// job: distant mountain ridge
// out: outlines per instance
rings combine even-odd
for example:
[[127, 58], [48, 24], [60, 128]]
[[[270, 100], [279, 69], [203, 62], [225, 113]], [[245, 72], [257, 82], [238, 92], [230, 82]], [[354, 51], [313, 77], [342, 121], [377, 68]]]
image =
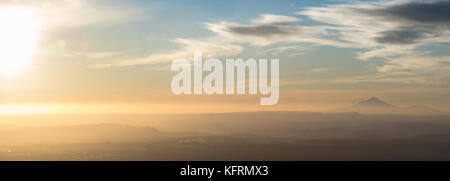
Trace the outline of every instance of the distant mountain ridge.
[[371, 98], [361, 101], [353, 106], [354, 107], [393, 107], [393, 105], [387, 103], [381, 100], [376, 97], [371, 97]]
[[352, 106], [338, 111], [339, 112], [354, 112], [364, 114], [373, 114], [396, 115], [450, 115], [450, 112], [443, 111], [432, 108], [427, 106], [419, 105], [412, 106], [408, 107], [399, 107], [388, 103], [376, 97], [371, 97], [371, 98], [363, 100]]

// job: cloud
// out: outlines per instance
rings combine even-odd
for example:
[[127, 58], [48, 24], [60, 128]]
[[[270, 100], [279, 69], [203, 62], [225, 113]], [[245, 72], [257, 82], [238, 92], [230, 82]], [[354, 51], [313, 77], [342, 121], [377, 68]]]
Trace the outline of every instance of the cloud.
[[309, 51], [312, 51], [313, 49], [313, 48], [303, 45], [279, 45], [274, 47], [268, 48], [263, 50], [264, 53], [268, 53], [272, 55], [279, 55], [285, 53], [289, 55], [287, 56], [292, 56], [301, 55]]
[[124, 22], [143, 17], [141, 14], [150, 7], [144, 6], [135, 6], [120, 0], [42, 0], [38, 1], [30, 0], [16, 0], [14, 1], [0, 1], [0, 7], [17, 7], [29, 9], [34, 12], [39, 19], [40, 19], [44, 29], [51, 30], [62, 28], [72, 28], [96, 24], [104, 24]]
[[395, 77], [382, 75], [378, 75], [376, 76], [357, 76], [349, 77], [337, 78], [329, 81], [332, 83], [339, 84], [345, 84], [366, 83], [392, 83], [411, 84], [419, 84], [424, 85], [435, 84], [439, 82], [433, 81], [425, 77], [420, 76], [410, 77]]
[[427, 85], [441, 85], [445, 83], [450, 73], [450, 56], [444, 56], [436, 57], [438, 56], [415, 55], [410, 55], [408, 56], [403, 56], [395, 58], [391, 58], [388, 63], [377, 68], [379, 73], [374, 75], [369, 75], [337, 78], [330, 81], [332, 83], [400, 83], [404, 84]]
[[[297, 22], [301, 20], [294, 17], [269, 14], [263, 14], [257, 19], [252, 20], [253, 25], [244, 25], [233, 23], [223, 22], [216, 24], [206, 24], [206, 27], [218, 34], [213, 36], [197, 39], [176, 38], [171, 41], [180, 47], [172, 51], [152, 54], [148, 56], [142, 57], [123, 59], [123, 58], [112, 60], [107, 63], [102, 63], [94, 65], [95, 68], [123, 67], [128, 66], [146, 65], [149, 66], [158, 66], [164, 68], [168, 66], [162, 66], [159, 64], [166, 64], [178, 58], [188, 58], [193, 57], [193, 51], [202, 51], [204, 59], [225, 56], [235, 55], [242, 52], [244, 48], [239, 43], [251, 41], [255, 44], [270, 44], [274, 40], [280, 38], [280, 41], [286, 40], [289, 35], [297, 35], [297, 32], [302, 31], [301, 28], [288, 25], [288, 23]], [[279, 47], [271, 49], [267, 52], [278, 54], [284, 51], [295, 49], [304, 51], [307, 49], [296, 46], [289, 46], [284, 47]], [[243, 41], [239, 41], [240, 38], [233, 35], [238, 35], [245, 37]]]
[[226, 26], [226, 31], [228, 31], [232, 34], [236, 34], [245, 36], [266, 37], [278, 36], [296, 34], [296, 33], [300, 33], [302, 32], [301, 28], [292, 27], [290, 26], [268, 25], [252, 25], [248, 26], [244, 25], [231, 25], [227, 27]]
[[378, 71], [385, 73], [392, 74], [406, 74], [415, 75], [419, 74], [432, 73], [436, 75], [449, 75], [450, 69], [450, 57], [448, 56], [439, 57], [427, 56], [404, 56], [406, 57], [401, 57], [393, 59], [387, 64], [382, 66], [378, 68]]
[[[363, 60], [369, 60], [375, 57], [386, 58], [386, 65], [382, 65], [377, 68], [379, 72], [388, 77], [380, 77], [369, 79], [357, 79], [349, 80], [349, 82], [375, 82], [422, 83], [429, 80], [422, 77], [430, 74], [443, 76], [448, 75], [449, 69], [449, 57], [430, 56], [426, 50], [421, 49], [422, 46], [438, 43], [446, 43], [450, 42], [450, 1], [446, 0], [426, 0], [422, 1], [402, 0], [397, 0], [393, 1], [361, 2], [325, 6], [321, 7], [311, 7], [297, 13], [319, 23], [329, 25], [329, 29], [336, 31], [335, 37], [338, 41], [349, 42], [356, 47], [363, 50], [357, 54], [357, 58]], [[393, 77], [393, 75], [415, 75], [415, 78], [400, 77]]]
[[357, 58], [361, 60], [368, 60], [374, 57], [379, 57], [389, 59], [393, 57], [413, 55], [419, 56], [419, 54], [424, 54], [419, 52], [422, 52], [417, 50], [415, 45], [392, 45], [390, 46], [384, 46], [372, 48], [366, 51], [362, 51], [357, 53]]
[[202, 51], [203, 55], [203, 59], [212, 58], [223, 56], [232, 55], [240, 53], [244, 49], [240, 46], [231, 44], [229, 41], [216, 37], [210, 37], [212, 38], [201, 39], [203, 40], [187, 39], [174, 39], [173, 42], [179, 45], [180, 48], [169, 52], [152, 54], [145, 57], [125, 59], [119, 59], [110, 61], [111, 63], [102, 64], [98, 64], [93, 67], [97, 68], [120, 67], [142, 65], [155, 65], [163, 63], [169, 63], [176, 59], [182, 58], [186, 58], [189, 60], [193, 60], [193, 53], [196, 51]]
[[102, 51], [92, 52], [87, 52], [71, 51], [67, 51], [69, 52], [64, 52], [62, 55], [68, 58], [74, 58], [94, 60], [109, 59], [117, 58], [120, 57], [124, 57], [129, 56], [129, 55], [123, 52]]
[[[396, 1], [386, 1], [333, 5], [322, 7], [312, 7], [298, 13], [318, 22], [333, 25], [327, 28], [333, 29], [338, 32], [336, 37], [341, 41], [351, 42], [361, 48], [371, 49], [369, 51], [378, 51], [383, 50], [383, 54], [368, 53], [358, 58], [367, 59], [380, 56], [385, 57], [387, 52], [392, 56], [405, 54], [403, 50], [408, 49], [408, 50], [415, 49], [422, 45], [440, 42], [450, 42], [450, 1], [422, 1], [398, 0]], [[385, 49], [392, 49], [400, 51], [388, 51]], [[406, 48], [398, 48], [401, 46], [409, 46]]]
[[206, 28], [234, 42], [247, 43], [258, 46], [265, 46], [280, 43], [297, 43], [302, 42], [339, 47], [366, 49], [358, 54], [357, 58], [367, 60], [376, 57], [389, 57], [402, 56], [414, 52], [418, 47], [432, 43], [445, 42], [450, 42], [450, 30], [449, 1], [423, 1], [398, 0], [394, 1], [365, 2], [356, 2], [318, 7], [310, 7], [295, 14], [304, 16], [316, 22], [310, 25], [298, 25], [300, 19], [296, 17], [271, 14], [261, 14], [258, 18], [251, 20], [249, 24], [230, 22], [206, 23]]
[[251, 21], [254, 24], [282, 24], [298, 22], [300, 21], [300, 19], [296, 17], [279, 15], [271, 14], [261, 14], [259, 18]]
[[442, 25], [442, 22], [448, 26], [450, 22], [450, 1], [442, 0], [434, 1], [407, 1], [403, 3], [394, 4], [394, 5], [383, 8], [377, 9], [373, 11], [369, 12], [370, 13], [378, 16], [394, 18], [400, 20], [408, 21], [410, 23], [421, 23], [426, 25], [433, 24], [438, 24]]
[[393, 30], [395, 31], [390, 31], [380, 32], [381, 37], [376, 37], [375, 40], [380, 43], [391, 44], [412, 44], [416, 42], [416, 40], [420, 39], [422, 37], [422, 33], [420, 32], [409, 30]]
[[[448, 58], [427, 56], [427, 51], [421, 50], [420, 47], [435, 43], [450, 42], [450, 1], [439, 1], [427, 0], [421, 1], [401, 0], [393, 1], [363, 2], [353, 2], [317, 7], [309, 7], [290, 16], [271, 14], [261, 14], [247, 23], [229, 22], [225, 21], [204, 23], [205, 28], [216, 34], [211, 36], [197, 39], [176, 39], [172, 41], [180, 46], [177, 50], [153, 54], [143, 57], [114, 60], [106, 64], [97, 64], [96, 67], [118, 67], [148, 64], [152, 65], [166, 63], [178, 58], [192, 57], [194, 51], [203, 51], [205, 57], [216, 57], [241, 53], [246, 45], [255, 46], [273, 55], [289, 52], [289, 56], [298, 56], [309, 50], [300, 47], [299, 43], [310, 43], [314, 45], [324, 45], [338, 47], [352, 48], [360, 50], [355, 57], [362, 60], [369, 60], [375, 57], [381, 57], [387, 60], [385, 65], [381, 65], [377, 69], [380, 73], [392, 75], [397, 74], [423, 74], [436, 71], [440, 72], [448, 70]], [[389, 81], [386, 77], [366, 81]], [[312, 23], [304, 24], [298, 23], [306, 19], [312, 20]], [[412, 80], [395, 78], [399, 82], [412, 82]], [[417, 82], [424, 80], [416, 78]]]
[[379, 74], [377, 75], [365, 75], [359, 76], [341, 77], [330, 79], [305, 78], [284, 78], [280, 80], [280, 86], [300, 85], [313, 84], [348, 84], [369, 83], [393, 83], [398, 84], [421, 85], [437, 85], [442, 84], [442, 80], [441, 80], [420, 75], [407, 75], [409, 76], [401, 75], [397, 75]]
[[208, 29], [222, 37], [227, 38], [235, 42], [248, 43], [258, 46], [264, 46], [282, 42], [304, 42], [338, 46], [349, 46], [344, 43], [322, 38], [320, 36], [329, 34], [326, 30], [328, 26], [303, 26], [292, 24], [301, 20], [291, 16], [286, 16], [270, 14], [261, 14], [258, 19], [251, 20], [252, 24], [244, 24], [232, 22], [205, 23], [207, 29]]

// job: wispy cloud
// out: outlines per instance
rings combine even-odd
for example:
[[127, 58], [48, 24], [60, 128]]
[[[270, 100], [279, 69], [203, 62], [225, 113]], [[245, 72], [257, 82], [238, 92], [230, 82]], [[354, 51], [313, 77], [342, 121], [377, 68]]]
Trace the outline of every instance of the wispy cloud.
[[[167, 52], [152, 54], [148, 56], [129, 59], [114, 60], [105, 64], [98, 64], [94, 67], [116, 67], [149, 64], [167, 63], [178, 58], [192, 57], [192, 52], [198, 50], [202, 51], [206, 57], [229, 55], [234, 55], [243, 51], [245, 46], [253, 46], [268, 53], [275, 55], [288, 52], [289, 56], [298, 56], [309, 50], [296, 44], [309, 43], [313, 46], [318, 45], [352, 48], [359, 50], [355, 57], [362, 60], [369, 60], [375, 57], [381, 57], [387, 60], [385, 65], [381, 65], [376, 69], [383, 74], [422, 73], [447, 70], [448, 61], [446, 57], [435, 57], [427, 56], [427, 51], [421, 49], [421, 46], [444, 42], [450, 42], [450, 1], [438, 1], [430, 0], [424, 1], [396, 0], [394, 1], [362, 2], [349, 1], [343, 4], [337, 4], [318, 7], [309, 7], [290, 16], [273, 14], [261, 14], [247, 23], [229, 22], [225, 21], [204, 23], [205, 28], [216, 34], [208, 37], [193, 39], [176, 39], [172, 41], [179, 45], [178, 49]], [[314, 23], [303, 24], [299, 23], [305, 19], [309, 19]]]
[[428, 84], [437, 83], [434, 81], [432, 81], [424, 77], [416, 76], [418, 77], [401, 77], [381, 76], [355, 76], [353, 77], [347, 77], [337, 78], [330, 81], [331, 83], [340, 84], [344, 84], [365, 83], [393, 83], [412, 84]]
[[[431, 0], [427, 1], [395, 0], [397, 1], [384, 1], [364, 3], [360, 2], [320, 7], [312, 7], [297, 13], [318, 22], [330, 25], [329, 28], [337, 30], [337, 34], [336, 38], [340, 41], [350, 42], [360, 48], [366, 49], [357, 54], [357, 58], [363, 60], [368, 60], [375, 57], [381, 57], [387, 59], [387, 64], [380, 66], [377, 70], [382, 73], [391, 75], [396, 74], [411, 74], [442, 73], [448, 70], [448, 57], [427, 56], [427, 52], [421, 49], [422, 46], [435, 43], [450, 42], [450, 1], [445, 0], [443, 1]], [[391, 77], [391, 81], [406, 82], [419, 82], [425, 80], [414, 78], [415, 79], [395, 78]], [[384, 82], [390, 80], [382, 78], [369, 80]]]
[[322, 38], [320, 36], [328, 34], [326, 30], [328, 26], [305, 26], [292, 24], [301, 20], [292, 16], [285, 16], [270, 14], [262, 14], [258, 19], [251, 20], [252, 24], [243, 24], [231, 22], [206, 23], [206, 27], [220, 36], [227, 38], [236, 42], [250, 43], [257, 46], [264, 46], [281, 42], [302, 42], [315, 43], [327, 45], [344, 46], [349, 46], [344, 43]]
[[443, 57], [423, 56], [419, 57], [411, 56], [403, 57], [392, 59], [389, 63], [378, 68], [379, 71], [390, 74], [406, 74], [415, 75], [429, 73], [427, 74], [433, 73], [436, 77], [440, 74], [449, 75], [450, 69], [450, 57], [447, 56]]
[[169, 63], [176, 59], [181, 58], [193, 59], [193, 52], [200, 50], [202, 51], [204, 59], [217, 57], [229, 55], [233, 55], [241, 52], [244, 49], [240, 46], [232, 44], [226, 40], [215, 37], [200, 40], [188, 39], [176, 39], [172, 41], [180, 46], [180, 48], [170, 52], [152, 54], [148, 56], [139, 58], [125, 59], [118, 59], [114, 62], [103, 64], [98, 64], [93, 67], [99, 68], [116, 67], [132, 66], [139, 65], [152, 65], [164, 63]]
[[300, 55], [306, 53], [306, 52], [314, 50], [312, 47], [310, 47], [303, 45], [276, 45], [278, 46], [268, 48], [263, 50], [266, 53], [268, 53], [272, 55], [278, 55], [286, 53], [289, 56]]
[[280, 15], [270, 14], [261, 14], [259, 18], [251, 21], [254, 24], [279, 24], [292, 23], [301, 21], [300, 19], [296, 17]]
[[105, 51], [91, 52], [84, 52], [72, 51], [68, 51], [70, 52], [66, 52], [62, 55], [68, 58], [77, 58], [93, 60], [112, 59], [123, 57], [125, 57], [129, 54], [122, 52]]
[[[121, 0], [42, 0], [38, 1], [30, 0], [16, 0], [14, 1], [0, 1], [0, 8], [5, 7], [17, 7], [30, 9], [32, 11], [42, 20], [43, 28], [52, 30], [60, 28], [70, 28], [83, 26], [124, 22], [144, 17], [149, 17], [147, 11], [149, 7], [133, 5]], [[141, 15], [146, 12], [146, 16]]]
[[318, 22], [324, 23], [332, 25], [338, 33], [337, 38], [342, 41], [351, 42], [361, 48], [367, 48], [370, 50], [359, 54], [358, 58], [366, 60], [375, 57], [385, 57], [403, 55], [417, 48], [421, 45], [440, 42], [450, 42], [450, 17], [449, 13], [450, 5], [450, 1], [420, 1], [399, 0], [395, 1], [384, 1], [368, 3], [352, 3], [348, 4], [332, 5], [324, 7], [312, 7], [298, 13]]

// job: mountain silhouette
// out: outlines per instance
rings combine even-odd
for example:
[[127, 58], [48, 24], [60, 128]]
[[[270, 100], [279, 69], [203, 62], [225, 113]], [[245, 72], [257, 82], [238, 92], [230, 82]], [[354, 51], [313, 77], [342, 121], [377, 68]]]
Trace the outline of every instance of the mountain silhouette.
[[381, 100], [376, 97], [371, 97], [371, 98], [361, 101], [355, 105], [353, 106], [356, 107], [393, 107], [393, 105], [387, 103]]
[[371, 97], [371, 98], [363, 100], [352, 106], [344, 109], [338, 110], [338, 112], [354, 112], [362, 114], [373, 114], [394, 115], [449, 115], [450, 113], [445, 111], [439, 110], [426, 106], [418, 105], [407, 107], [399, 107], [388, 103], [376, 97]]

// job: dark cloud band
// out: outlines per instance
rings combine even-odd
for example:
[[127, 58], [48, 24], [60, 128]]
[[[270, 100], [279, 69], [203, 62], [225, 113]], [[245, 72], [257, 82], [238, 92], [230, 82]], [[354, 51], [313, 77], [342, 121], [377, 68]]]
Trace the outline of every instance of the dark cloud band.
[[379, 33], [382, 35], [379, 37], [375, 38], [376, 41], [380, 43], [393, 44], [409, 44], [416, 43], [416, 40], [421, 39], [419, 38], [423, 37], [423, 33], [412, 30], [400, 30], [396, 31], [387, 31]]
[[434, 2], [410, 2], [388, 7], [381, 9], [375, 11], [376, 14], [385, 16], [390, 17], [399, 18], [410, 21], [422, 23], [450, 23], [450, 1], [436, 1]]
[[279, 35], [287, 35], [292, 34], [296, 32], [296, 29], [292, 27], [276, 25], [255, 25], [253, 26], [234, 26], [228, 27], [229, 32], [235, 34], [251, 36], [256, 36], [263, 37]]

